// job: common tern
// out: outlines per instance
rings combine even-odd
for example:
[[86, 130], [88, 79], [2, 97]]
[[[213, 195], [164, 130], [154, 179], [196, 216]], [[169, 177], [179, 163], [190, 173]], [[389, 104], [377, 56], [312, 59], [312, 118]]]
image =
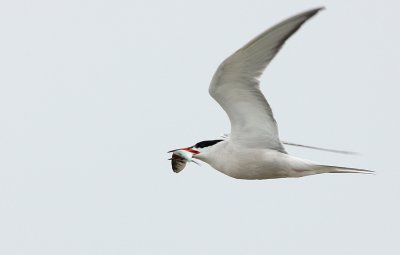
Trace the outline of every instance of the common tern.
[[[221, 63], [213, 77], [209, 89], [210, 94], [226, 112], [230, 120], [231, 126], [231, 134], [223, 139], [203, 141], [189, 147], [173, 150], [172, 165], [175, 172], [181, 171], [192, 157], [207, 163], [217, 170], [231, 177], [239, 179], [265, 179], [295, 177], [300, 177], [325, 173], [372, 173], [373, 171], [362, 169], [325, 165], [292, 156], [287, 153], [282, 142], [279, 137], [277, 124], [269, 105], [259, 86], [259, 79], [265, 69], [290, 36], [296, 32], [304, 23], [324, 8], [316, 8], [296, 15], [281, 22], [256, 37]], [[299, 145], [295, 144], [286, 143], [290, 145]]]

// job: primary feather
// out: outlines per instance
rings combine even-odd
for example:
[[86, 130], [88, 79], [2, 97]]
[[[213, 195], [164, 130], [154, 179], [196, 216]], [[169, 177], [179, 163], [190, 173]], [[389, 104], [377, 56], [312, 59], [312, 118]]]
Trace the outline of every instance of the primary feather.
[[269, 148], [285, 153], [286, 152], [279, 138], [277, 125], [270, 107], [259, 87], [259, 78], [267, 66], [280, 49], [287, 39], [294, 33], [310, 18], [320, 11], [323, 8], [317, 8], [300, 14], [286, 20], [278, 24], [267, 30], [252, 40], [224, 61], [219, 67], [214, 75], [209, 88], [210, 95], [218, 102], [228, 115], [231, 123], [231, 142], [236, 143], [249, 148]]

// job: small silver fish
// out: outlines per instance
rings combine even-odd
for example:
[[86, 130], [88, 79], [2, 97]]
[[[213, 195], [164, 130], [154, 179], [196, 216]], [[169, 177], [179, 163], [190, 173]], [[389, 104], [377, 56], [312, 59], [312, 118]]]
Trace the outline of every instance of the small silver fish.
[[197, 164], [199, 164], [197, 162], [192, 159], [192, 154], [189, 152], [182, 150], [174, 150], [172, 156], [169, 160], [171, 160], [171, 164], [172, 168], [175, 173], [178, 173], [183, 170], [188, 162], [193, 162]]

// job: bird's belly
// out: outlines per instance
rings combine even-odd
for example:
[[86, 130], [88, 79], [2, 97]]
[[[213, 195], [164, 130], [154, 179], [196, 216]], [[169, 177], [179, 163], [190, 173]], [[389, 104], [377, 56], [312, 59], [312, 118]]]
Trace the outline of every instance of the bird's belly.
[[210, 162], [210, 165], [219, 171], [231, 177], [239, 179], [246, 179], [250, 180], [255, 179], [269, 179], [291, 177], [290, 169], [280, 157], [284, 157], [281, 152], [271, 151], [250, 151], [246, 153], [242, 152], [238, 153], [232, 153], [229, 155], [229, 159], [223, 155], [214, 162]]

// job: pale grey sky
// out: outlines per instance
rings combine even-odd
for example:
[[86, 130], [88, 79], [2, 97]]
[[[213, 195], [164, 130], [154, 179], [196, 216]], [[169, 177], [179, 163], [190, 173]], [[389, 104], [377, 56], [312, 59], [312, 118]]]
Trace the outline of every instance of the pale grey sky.
[[[0, 2], [0, 254], [76, 255], [97, 254], [322, 254], [364, 254], [399, 254], [400, 219], [400, 170], [398, 166], [400, 54], [399, 4], [396, 0], [352, 1], [259, 0], [233, 1], [80, 1], [26, 1], [17, 0]], [[205, 164], [201, 167], [191, 165], [178, 175], [171, 171], [166, 151], [220, 136], [229, 131], [229, 123], [225, 114], [208, 94], [208, 84], [216, 68], [226, 57], [262, 31], [287, 17], [317, 6], [326, 6], [326, 10], [317, 15], [290, 39], [263, 76], [262, 88], [272, 107], [279, 125], [281, 138], [288, 141], [361, 152], [359, 157], [288, 148], [296, 156], [328, 164], [373, 169], [377, 175], [321, 175], [302, 178], [258, 181], [241, 181], [224, 176]]]

